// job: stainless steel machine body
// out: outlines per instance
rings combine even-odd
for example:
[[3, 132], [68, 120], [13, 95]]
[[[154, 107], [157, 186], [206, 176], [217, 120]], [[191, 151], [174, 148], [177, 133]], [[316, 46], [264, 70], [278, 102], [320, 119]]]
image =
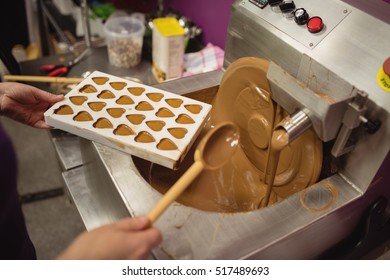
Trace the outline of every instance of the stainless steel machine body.
[[[390, 54], [390, 24], [380, 20], [342, 1], [330, 0], [295, 0], [296, 7], [303, 7], [312, 15], [321, 16], [326, 28], [316, 35], [268, 8], [260, 9], [247, 0], [238, 0], [232, 5], [225, 55], [225, 68], [240, 57], [262, 57], [272, 61], [268, 75], [275, 100], [291, 113], [297, 110], [303, 110], [309, 118], [317, 134], [325, 143], [339, 146], [334, 149], [337, 158], [338, 172], [308, 188], [304, 193], [297, 193], [271, 207], [245, 213], [220, 213], [203, 211], [174, 203], [158, 221], [156, 225], [163, 232], [164, 242], [152, 252], [155, 259], [302, 259], [315, 258], [348, 235], [360, 219], [363, 211], [379, 196], [390, 197], [390, 177], [385, 170], [390, 161], [388, 154], [390, 146], [389, 133], [390, 92], [383, 90], [376, 81], [377, 72]], [[81, 145], [84, 161], [83, 169], [87, 186], [83, 194], [71, 192], [88, 229], [113, 221], [125, 216], [147, 214], [162, 196], [140, 176], [131, 156], [99, 144], [84, 140]], [[181, 94], [215, 88], [224, 73], [217, 71], [161, 84], [157, 87]], [[363, 120], [371, 119], [380, 120], [382, 124], [377, 133], [369, 134], [362, 129], [363, 122], [349, 120], [357, 98], [363, 98], [366, 102], [356, 110], [357, 117]], [[340, 136], [340, 131], [349, 129], [347, 123], [356, 123], [351, 131]], [[77, 197], [88, 196], [88, 203], [78, 203]], [[390, 12], [390, 4], [384, 3], [386, 9]], [[355, 141], [350, 145], [350, 134]], [[315, 93], [324, 94], [321, 99]]]

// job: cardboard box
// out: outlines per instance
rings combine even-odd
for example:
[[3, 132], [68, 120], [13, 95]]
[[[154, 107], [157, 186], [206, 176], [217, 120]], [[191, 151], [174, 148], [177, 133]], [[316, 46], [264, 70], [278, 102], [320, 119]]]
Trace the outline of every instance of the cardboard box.
[[159, 82], [161, 82], [181, 77], [183, 70], [184, 44], [184, 30], [180, 25], [176, 18], [158, 18], [153, 21], [152, 52], [153, 64], [152, 68], [153, 72]]

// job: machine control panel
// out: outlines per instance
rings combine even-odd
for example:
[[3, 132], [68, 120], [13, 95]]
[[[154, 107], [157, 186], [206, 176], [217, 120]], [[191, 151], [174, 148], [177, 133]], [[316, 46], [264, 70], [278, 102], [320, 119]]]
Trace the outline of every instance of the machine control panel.
[[310, 0], [267, 0], [243, 0], [240, 4], [248, 10], [297, 41], [301, 43], [308, 48], [312, 49], [336, 27], [352, 11], [348, 6], [333, 0], [314, 1]]

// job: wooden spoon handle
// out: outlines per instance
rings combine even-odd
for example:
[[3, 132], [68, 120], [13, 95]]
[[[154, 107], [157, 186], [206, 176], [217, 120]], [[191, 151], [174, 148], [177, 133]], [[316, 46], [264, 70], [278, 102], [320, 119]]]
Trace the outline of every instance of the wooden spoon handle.
[[148, 215], [148, 217], [151, 223], [154, 223], [158, 218], [168, 207], [171, 203], [177, 199], [188, 186], [199, 174], [203, 169], [203, 164], [199, 161], [195, 161], [191, 167], [189, 168], [169, 190], [150, 212]]
[[39, 82], [58, 83], [62, 83], [73, 84], [73, 83], [77, 84], [84, 80], [84, 78], [80, 78], [62, 77], [58, 77], [38, 76], [34, 76], [14, 75], [4, 75], [3, 78], [8, 81], [14, 81], [35, 82]]

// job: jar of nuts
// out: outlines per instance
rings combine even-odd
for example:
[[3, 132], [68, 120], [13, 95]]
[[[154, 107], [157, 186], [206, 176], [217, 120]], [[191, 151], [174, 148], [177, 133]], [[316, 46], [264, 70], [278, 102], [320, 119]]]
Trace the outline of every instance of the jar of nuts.
[[141, 60], [141, 56], [145, 26], [142, 21], [134, 17], [125, 16], [123, 17], [118, 17], [110, 19], [104, 24], [104, 30], [105, 34], [109, 60], [112, 65], [119, 67], [124, 67], [128, 68], [133, 67], [139, 64]]

